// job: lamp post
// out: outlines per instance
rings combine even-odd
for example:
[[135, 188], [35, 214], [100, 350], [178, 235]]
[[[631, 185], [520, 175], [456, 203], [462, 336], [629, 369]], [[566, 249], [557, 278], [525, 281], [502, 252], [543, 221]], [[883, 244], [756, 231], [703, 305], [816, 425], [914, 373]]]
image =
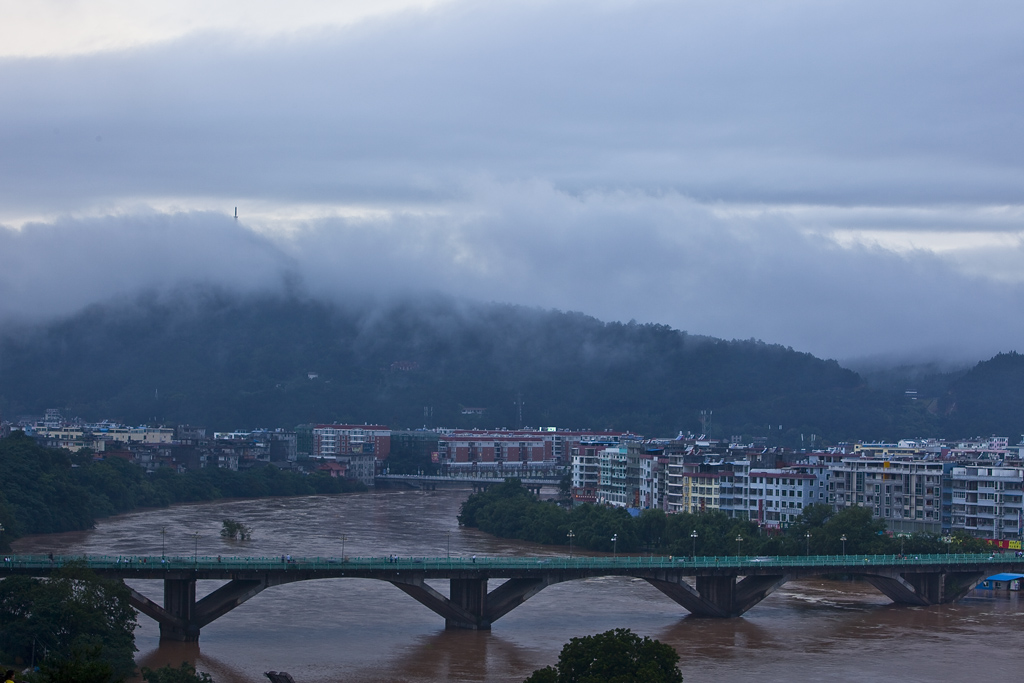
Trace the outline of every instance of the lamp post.
[[199, 534], [198, 532], [194, 532], [193, 536], [195, 544], [194, 549], [194, 564], [197, 564], [198, 560], [198, 544]]
[[741, 544], [743, 541], [743, 539], [741, 535], [737, 535], [736, 539], [735, 539], [737, 543], [737, 559], [740, 555], [740, 552]]
[[696, 541], [698, 537], [698, 532], [694, 529], [690, 535], [692, 542], [692, 555], [691, 553], [692, 558], [695, 558], [695, 547]]
[[165, 558], [166, 552], [166, 526], [161, 527], [162, 547], [162, 558]]
[[611, 539], [613, 543], [613, 558], [617, 557], [617, 533], [615, 533]]
[[809, 556], [809, 544], [811, 536], [811, 534], [809, 531], [805, 534], [806, 542], [806, 556], [810, 557]]
[[951, 535], [946, 535], [943, 540], [947, 543], [947, 561], [951, 553], [951, 544], [953, 539]]
[[449, 530], [445, 533], [447, 533], [447, 552], [446, 556], [450, 561], [450, 551], [451, 535], [451, 531]]
[[846, 550], [845, 545], [847, 540], [848, 540], [846, 535], [842, 534], [840, 538], [843, 548], [843, 552], [844, 558], [846, 555]]
[[347, 535], [342, 533], [341, 537], [342, 543], [342, 559], [344, 562], [345, 556], [345, 544], [347, 539]]
[[572, 529], [570, 529], [567, 535], [569, 540], [570, 550], [569, 557], [572, 558], [573, 550], [573, 540], [575, 535]]

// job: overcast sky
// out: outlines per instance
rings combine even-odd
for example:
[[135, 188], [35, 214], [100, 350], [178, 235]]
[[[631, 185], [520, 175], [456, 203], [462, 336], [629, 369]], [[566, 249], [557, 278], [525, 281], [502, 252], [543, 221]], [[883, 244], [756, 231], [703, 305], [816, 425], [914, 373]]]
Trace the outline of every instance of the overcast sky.
[[605, 319], [656, 322], [721, 338], [756, 338], [843, 360], [875, 356], [977, 360], [1024, 345], [1024, 2], [759, 1], [527, 0], [218, 2], [191, 0], [0, 0], [0, 318], [63, 315], [117, 295], [199, 281], [255, 292], [297, 281], [314, 293], [342, 300], [422, 291], [586, 312]]

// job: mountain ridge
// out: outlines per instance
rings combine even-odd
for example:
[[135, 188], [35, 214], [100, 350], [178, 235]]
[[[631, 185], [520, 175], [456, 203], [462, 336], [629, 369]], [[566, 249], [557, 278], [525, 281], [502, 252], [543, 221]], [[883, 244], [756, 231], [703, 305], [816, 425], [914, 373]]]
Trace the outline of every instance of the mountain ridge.
[[[200, 424], [219, 429], [336, 421], [385, 423], [393, 426], [516, 427], [521, 404], [523, 424], [631, 431], [655, 437], [700, 430], [700, 410], [711, 410], [711, 436], [766, 436], [773, 442], [808, 445], [813, 433], [826, 442], [939, 435], [945, 428], [970, 429], [974, 424], [1005, 428], [1013, 416], [979, 422], [972, 411], [987, 404], [971, 398], [984, 388], [967, 378], [989, 366], [931, 380], [938, 402], [908, 399], [902, 390], [872, 382], [835, 361], [756, 340], [721, 340], [654, 324], [607, 322], [580, 313], [423, 297], [344, 307], [293, 293], [242, 296], [212, 289], [197, 289], [171, 296], [147, 296], [92, 306], [62, 320], [0, 333], [0, 411], [10, 416], [56, 407], [87, 419]], [[483, 408], [483, 415], [463, 415], [464, 408]], [[1005, 365], [1024, 364], [1015, 353]], [[1019, 391], [1012, 385], [1000, 385], [1003, 392]]]

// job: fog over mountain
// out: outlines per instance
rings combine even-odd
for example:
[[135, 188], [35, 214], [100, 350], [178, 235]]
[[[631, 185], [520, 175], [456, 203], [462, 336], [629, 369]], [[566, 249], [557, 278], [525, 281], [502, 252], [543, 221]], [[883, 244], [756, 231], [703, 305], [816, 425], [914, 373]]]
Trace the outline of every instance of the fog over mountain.
[[946, 0], [764, 3], [647, 0], [335, 3], [223, 3], [213, 10], [193, 3], [41, 0], [29, 11], [12, 6], [0, 31], [0, 276], [1, 324], [73, 314], [89, 304], [197, 283], [243, 293], [297, 291], [331, 302], [395, 301], [417, 292], [582, 312], [606, 320], [653, 322], [726, 339], [756, 338], [846, 362], [974, 362], [1021, 347], [1024, 332], [1024, 117], [1024, 56], [1019, 35], [1024, 5], [1000, 1], [968, 6]]

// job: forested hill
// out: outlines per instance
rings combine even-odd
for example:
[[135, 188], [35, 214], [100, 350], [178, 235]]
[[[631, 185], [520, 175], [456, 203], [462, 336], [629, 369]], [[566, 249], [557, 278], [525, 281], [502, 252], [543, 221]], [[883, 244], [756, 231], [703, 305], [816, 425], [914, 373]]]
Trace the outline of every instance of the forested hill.
[[[6, 416], [40, 413], [49, 406], [89, 420], [108, 418], [130, 423], [201, 424], [214, 430], [331, 421], [384, 423], [392, 426], [517, 427], [517, 402], [521, 400], [523, 425], [628, 430], [647, 435], [670, 436], [681, 430], [700, 431], [700, 410], [712, 410], [711, 434], [761, 436], [773, 425], [772, 440], [796, 444], [813, 433], [832, 441], [854, 438], [875, 439], [933, 433], [940, 429], [941, 415], [925, 401], [908, 401], [899, 393], [870, 390], [856, 373], [805, 353], [756, 341], [725, 341], [691, 335], [660, 325], [606, 323], [585, 315], [492, 304], [467, 304], [432, 298], [357, 310], [290, 296], [250, 298], [207, 292], [169, 299], [141, 299], [129, 305], [95, 306], [65, 320], [35, 329], [7, 330], [0, 342], [0, 410]], [[462, 415], [462, 408], [484, 408], [483, 415]]]
[[987, 435], [994, 434], [1011, 437], [1011, 445], [1024, 431], [1024, 355], [1014, 352], [1000, 354], [989, 360], [977, 364], [971, 371], [951, 382], [939, 402], [943, 422], [950, 433]]

